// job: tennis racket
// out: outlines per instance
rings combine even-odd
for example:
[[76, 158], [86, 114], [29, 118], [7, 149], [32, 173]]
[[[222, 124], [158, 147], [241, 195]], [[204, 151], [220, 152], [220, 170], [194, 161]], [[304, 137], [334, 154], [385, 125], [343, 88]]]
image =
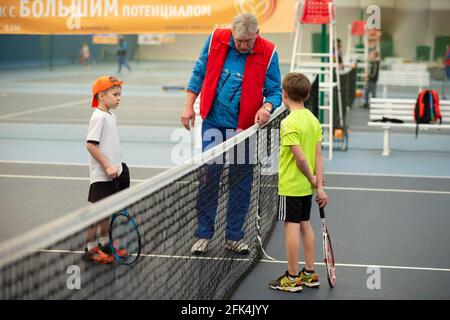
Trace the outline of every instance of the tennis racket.
[[129, 214], [127, 209], [113, 215], [110, 222], [109, 235], [109, 244], [114, 258], [121, 264], [130, 265], [137, 261], [141, 252], [141, 239], [137, 224], [133, 218]]
[[334, 287], [336, 282], [336, 273], [334, 256], [330, 236], [327, 227], [325, 217], [325, 213], [324, 208], [320, 208], [320, 216], [322, 224], [323, 251], [324, 260], [328, 281], [330, 287]]

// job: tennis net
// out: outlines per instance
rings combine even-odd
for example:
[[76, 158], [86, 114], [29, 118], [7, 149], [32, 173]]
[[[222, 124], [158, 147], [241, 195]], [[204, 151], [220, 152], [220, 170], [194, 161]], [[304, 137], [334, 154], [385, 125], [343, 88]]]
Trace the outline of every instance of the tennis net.
[[[230, 297], [241, 279], [254, 266], [261, 256], [261, 247], [270, 235], [275, 223], [278, 202], [277, 185], [279, 134], [280, 121], [287, 115], [283, 106], [276, 110], [269, 123], [261, 129], [256, 125], [187, 163], [168, 170], [146, 181], [28, 232], [22, 236], [0, 244], [0, 299], [225, 299]], [[141, 235], [142, 245], [141, 255], [135, 264], [128, 266], [115, 263], [108, 265], [94, 264], [83, 259], [88, 227], [126, 208], [136, 221]], [[233, 211], [240, 193], [248, 191], [242, 189], [247, 183], [249, 190], [249, 204], [243, 227], [244, 241], [249, 247], [249, 254], [243, 255], [225, 249], [226, 224], [234, 224]], [[215, 231], [206, 253], [196, 256], [191, 254], [191, 246], [195, 241], [194, 232], [197, 227], [199, 210], [216, 210]], [[243, 165], [236, 161], [242, 147], [247, 150], [249, 159]]]

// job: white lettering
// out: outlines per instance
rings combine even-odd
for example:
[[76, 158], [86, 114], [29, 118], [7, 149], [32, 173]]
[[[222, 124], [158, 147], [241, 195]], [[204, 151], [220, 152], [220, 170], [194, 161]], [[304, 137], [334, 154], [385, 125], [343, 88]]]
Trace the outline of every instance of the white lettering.
[[68, 289], [71, 290], [77, 289], [77, 290], [81, 289], [81, 274], [80, 267], [75, 265], [70, 265], [67, 269], [66, 273], [71, 275], [67, 278], [66, 284]]
[[200, 16], [202, 15], [202, 11], [203, 11], [201, 6], [199, 5], [195, 5], [193, 11], [194, 12], [194, 16]]
[[[202, 16], [211, 16], [211, 6], [207, 6], [193, 5], [186, 6], [180, 5], [181, 6], [169, 5], [124, 5], [122, 8], [122, 15], [128, 17], [130, 16], [135, 17], [160, 17], [168, 19], [172, 17], [179, 17]], [[100, 11], [100, 5], [96, 2], [95, 12]], [[91, 16], [93, 16], [93, 5], [91, 2]], [[105, 10], [107, 8], [105, 5]]]
[[70, 30], [80, 30], [81, 28], [81, 9], [80, 7], [75, 5], [73, 1], [72, 4], [70, 8], [70, 15], [66, 20], [66, 27]]
[[371, 277], [370, 275], [366, 282], [367, 288], [370, 290], [377, 289], [377, 290], [381, 289], [381, 272], [380, 267], [374, 266], [369, 266], [367, 269], [367, 273], [370, 274], [372, 273]]
[[70, 15], [71, 13], [71, 7], [74, 6], [74, 0], [72, 0], [72, 2], [71, 6], [65, 6], [63, 2], [63, 0], [59, 0], [58, 3], [58, 17], [65, 17]]
[[129, 17], [131, 13], [130, 10], [131, 10], [129, 6], [125, 5], [124, 5], [122, 9], [122, 15], [125, 17]]
[[211, 6], [202, 6], [202, 14], [200, 15], [205, 16], [211, 16]]
[[191, 306], [191, 304], [190, 304], [186, 307], [182, 307], [181, 314], [184, 315], [208, 315], [209, 318], [213, 317], [215, 311], [215, 307], [201, 307]]
[[155, 16], [155, 17], [159, 16], [159, 6], [153, 5], [151, 7], [151, 16]]
[[12, 17], [16, 17], [15, 12], [15, 7], [10, 7], [9, 10], [9, 16]]
[[186, 8], [185, 12], [185, 16], [192, 16], [193, 14], [193, 9], [192, 5], [188, 5]]
[[169, 15], [168, 11], [169, 13], [169, 8], [166, 4], [164, 7], [163, 5], [160, 9], [160, 16], [165, 18], [167, 19], [169, 18], [168, 13]]
[[77, 11], [77, 16], [80, 17], [87, 17], [88, 15], [88, 0], [78, 0]]
[[[35, 17], [41, 17], [43, 14], [44, 7], [42, 1], [38, 0], [35, 0], [33, 4], [32, 5], [32, 15]], [[39, 5], [39, 9], [37, 8]]]
[[[214, 145], [217, 145], [222, 143], [223, 142], [223, 138], [222, 134], [220, 130], [215, 128], [211, 128], [211, 129], [206, 130], [203, 136], [203, 140], [207, 142], [210, 141], [210, 142], [214, 141]], [[223, 164], [225, 160], [224, 158], [223, 160], [223, 144], [222, 148], [218, 148], [222, 150], [216, 150], [213, 154], [213, 159], [207, 162], [209, 164]], [[217, 157], [214, 157], [216, 155], [217, 153]]]
[[371, 14], [372, 15], [368, 17], [366, 22], [367, 28], [368, 29], [381, 29], [381, 11], [379, 6], [375, 5], [371, 5], [367, 8], [366, 12]]
[[29, 7], [28, 8], [29, 2], [29, 0], [21, 0], [20, 3], [20, 17], [29, 17], [31, 13], [31, 11]]
[[56, 15], [56, 9], [55, 0], [47, 0], [46, 5], [46, 11], [45, 9], [44, 17], [50, 17], [48, 16], [55, 17]]
[[178, 142], [171, 150], [171, 160], [174, 165], [182, 164], [192, 158], [191, 147], [192, 137], [188, 131], [184, 129], [180, 128], [173, 131], [171, 135], [171, 141]]
[[[102, 4], [101, 0], [91, 0], [90, 5], [90, 16], [93, 17], [101, 17], [102, 15], [102, 8], [101, 4]], [[129, 7], [128, 6], [124, 6], [124, 12], [126, 9], [125, 7]]]
[[138, 17], [139, 13], [139, 9], [138, 6], [131, 6], [130, 13], [132, 17]]
[[[261, 166], [261, 175], [275, 175], [278, 171], [278, 162], [279, 140], [279, 130], [273, 129], [268, 132], [266, 128], [260, 130], [261, 131], [258, 149], [259, 151]], [[270, 149], [268, 149], [268, 145], [270, 142]]]
[[177, 6], [170, 6], [169, 9], [169, 13], [168, 13], [170, 17], [176, 17], [178, 13], [178, 9]]
[[105, 16], [108, 16], [112, 14], [113, 16], [117, 17], [118, 15], [118, 1], [116, 0], [105, 0]]

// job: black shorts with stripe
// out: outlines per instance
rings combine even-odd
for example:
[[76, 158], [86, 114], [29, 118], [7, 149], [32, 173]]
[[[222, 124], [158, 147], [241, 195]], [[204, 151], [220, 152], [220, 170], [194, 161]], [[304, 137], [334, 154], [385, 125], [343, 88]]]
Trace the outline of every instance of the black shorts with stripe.
[[278, 220], [288, 222], [299, 223], [302, 221], [310, 221], [310, 216], [312, 199], [312, 195], [302, 196], [297, 197], [295, 196], [283, 196], [279, 195], [279, 203]]
[[122, 172], [120, 176], [116, 178], [111, 181], [107, 181], [95, 182], [90, 185], [88, 200], [89, 202], [94, 203], [113, 194], [123, 190], [130, 186], [130, 177], [129, 170], [126, 164], [122, 162]]

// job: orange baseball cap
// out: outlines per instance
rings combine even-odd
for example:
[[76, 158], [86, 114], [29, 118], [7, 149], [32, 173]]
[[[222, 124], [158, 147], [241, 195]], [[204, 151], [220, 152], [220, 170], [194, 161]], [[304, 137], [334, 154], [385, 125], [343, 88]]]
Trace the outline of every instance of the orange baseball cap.
[[98, 78], [97, 78], [93, 84], [92, 89], [93, 98], [92, 103], [92, 107], [94, 108], [98, 107], [98, 100], [96, 99], [96, 95], [101, 92], [110, 88], [114, 86], [120, 86], [124, 83], [115, 77], [111, 76], [102, 76]]

